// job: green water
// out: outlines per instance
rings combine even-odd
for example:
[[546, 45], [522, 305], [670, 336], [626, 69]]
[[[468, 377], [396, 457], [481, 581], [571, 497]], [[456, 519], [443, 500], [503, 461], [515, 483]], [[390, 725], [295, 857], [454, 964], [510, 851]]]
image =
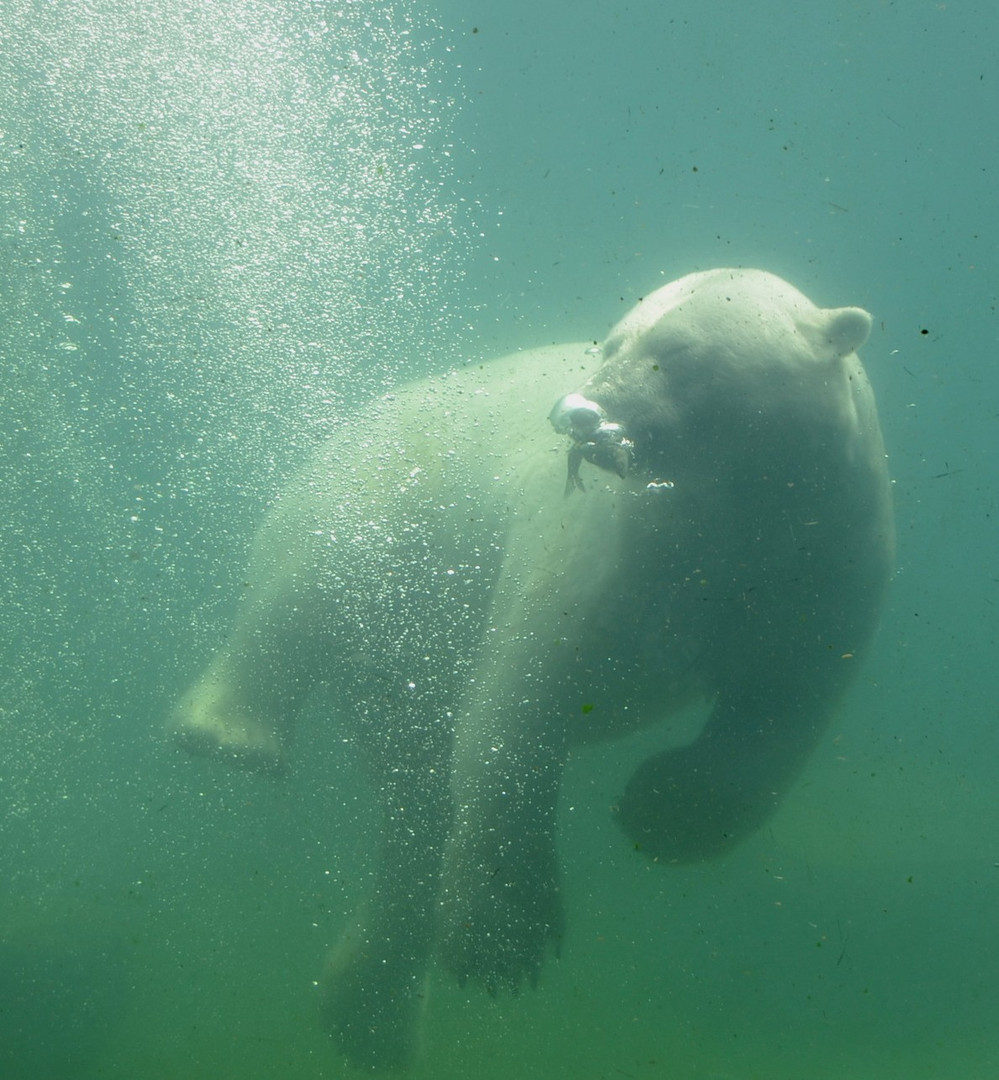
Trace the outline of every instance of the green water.
[[305, 717], [290, 777], [273, 784], [177, 757], [158, 737], [166, 711], [224, 634], [241, 589], [248, 543], [268, 501], [342, 415], [401, 379], [514, 347], [599, 337], [641, 294], [682, 273], [715, 265], [759, 265], [783, 274], [822, 305], [859, 304], [874, 312], [876, 329], [865, 351], [892, 463], [899, 528], [898, 571], [874, 656], [777, 819], [728, 859], [690, 870], [655, 866], [627, 847], [611, 814], [642, 740], [577, 756], [565, 784], [560, 835], [570, 928], [536, 991], [497, 1000], [432, 975], [417, 1078], [656, 1078], [683, 1080], [911, 1080], [999, 1076], [999, 811], [996, 800], [996, 491], [994, 14], [987, 4], [574, 3], [418, 4], [7, 0], [0, 21], [0, 460], [0, 1075], [10, 1079], [351, 1076], [318, 1026], [315, 979], [364, 885], [373, 850], [371, 802], [351, 751], [318, 713]]

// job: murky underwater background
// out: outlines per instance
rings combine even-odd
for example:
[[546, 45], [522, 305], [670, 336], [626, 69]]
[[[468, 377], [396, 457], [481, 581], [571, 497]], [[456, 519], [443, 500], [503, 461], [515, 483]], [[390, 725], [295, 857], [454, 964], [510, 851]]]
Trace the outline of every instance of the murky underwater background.
[[757, 265], [782, 274], [822, 305], [862, 304], [877, 324], [863, 355], [876, 388], [896, 485], [899, 568], [876, 652], [819, 751], [772, 825], [726, 860], [695, 869], [658, 868], [627, 849], [609, 815], [641, 740], [577, 756], [564, 789], [562, 838], [570, 929], [562, 959], [547, 966], [539, 991], [505, 1001], [433, 980], [422, 1062], [413, 1077], [729, 1080], [885, 1080], [999, 1075], [999, 834], [996, 627], [997, 402], [996, 15], [991, 4], [706, 2], [396, 3], [212, 0], [6, 0], [0, 18], [0, 649], [0, 1076], [21, 1078], [330, 1078], [348, 1075], [317, 1025], [314, 983], [324, 954], [362, 891], [373, 845], [371, 803], [349, 749], [321, 714], [304, 719], [291, 777], [271, 784], [177, 756], [159, 737], [164, 714], [224, 633], [239, 593], [249, 539], [268, 501], [339, 417], [401, 379], [522, 346], [600, 337], [641, 294], [685, 272], [717, 265]]

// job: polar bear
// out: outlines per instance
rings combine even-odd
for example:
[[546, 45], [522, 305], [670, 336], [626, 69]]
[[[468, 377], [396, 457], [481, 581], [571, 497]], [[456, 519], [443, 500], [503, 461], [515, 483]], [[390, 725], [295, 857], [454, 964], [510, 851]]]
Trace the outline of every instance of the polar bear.
[[555, 830], [560, 779], [570, 747], [658, 724], [693, 700], [707, 703], [704, 727], [688, 745], [655, 754], [638, 767], [615, 808], [620, 827], [639, 850], [666, 864], [719, 856], [761, 825], [787, 792], [868, 649], [892, 564], [893, 528], [886, 460], [871, 387], [855, 351], [867, 339], [872, 319], [860, 308], [820, 309], [787, 283], [765, 271], [722, 269], [689, 275], [650, 294], [615, 327], [600, 350], [577, 344], [536, 349], [406, 386], [346, 423], [275, 505], [254, 543], [249, 588], [231, 637], [174, 711], [171, 730], [186, 748], [264, 771], [286, 767], [296, 714], [314, 687], [329, 695], [330, 710], [363, 749], [384, 817], [371, 895], [328, 963], [323, 992], [325, 1023], [354, 1066], [401, 1068], [413, 1059], [428, 965], [435, 950], [453, 975], [494, 992], [536, 982], [547, 950], [560, 944], [564, 926]]

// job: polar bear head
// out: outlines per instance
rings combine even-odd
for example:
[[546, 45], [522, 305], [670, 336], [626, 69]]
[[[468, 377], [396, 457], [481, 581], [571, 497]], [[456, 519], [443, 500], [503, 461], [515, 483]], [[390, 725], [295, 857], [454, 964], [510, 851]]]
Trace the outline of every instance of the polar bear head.
[[832, 445], [842, 446], [843, 425], [860, 432], [876, 424], [869, 385], [855, 352], [869, 336], [872, 317], [860, 308], [820, 309], [796, 289], [773, 274], [757, 270], [721, 269], [688, 275], [648, 295], [615, 326], [602, 348], [603, 365], [579, 390], [558, 400], [549, 417], [555, 428], [572, 437], [567, 492], [580, 485], [578, 470], [583, 460], [623, 477], [638, 470], [651, 475], [686, 467], [711, 471], [763, 450], [770, 453], [789, 440], [798, 447], [828, 436]]

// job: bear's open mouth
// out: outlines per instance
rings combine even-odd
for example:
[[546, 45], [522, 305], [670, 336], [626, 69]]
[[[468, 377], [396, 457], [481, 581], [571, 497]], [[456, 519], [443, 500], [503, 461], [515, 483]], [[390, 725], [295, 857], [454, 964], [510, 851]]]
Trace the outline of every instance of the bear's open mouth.
[[633, 468], [634, 443], [628, 436], [624, 426], [608, 419], [601, 406], [577, 393], [571, 393], [558, 400], [549, 415], [549, 420], [558, 432], [569, 435], [572, 441], [568, 456], [568, 473], [565, 491], [567, 495], [576, 488], [583, 489], [578, 467], [585, 459], [598, 467], [614, 473], [624, 479]]

